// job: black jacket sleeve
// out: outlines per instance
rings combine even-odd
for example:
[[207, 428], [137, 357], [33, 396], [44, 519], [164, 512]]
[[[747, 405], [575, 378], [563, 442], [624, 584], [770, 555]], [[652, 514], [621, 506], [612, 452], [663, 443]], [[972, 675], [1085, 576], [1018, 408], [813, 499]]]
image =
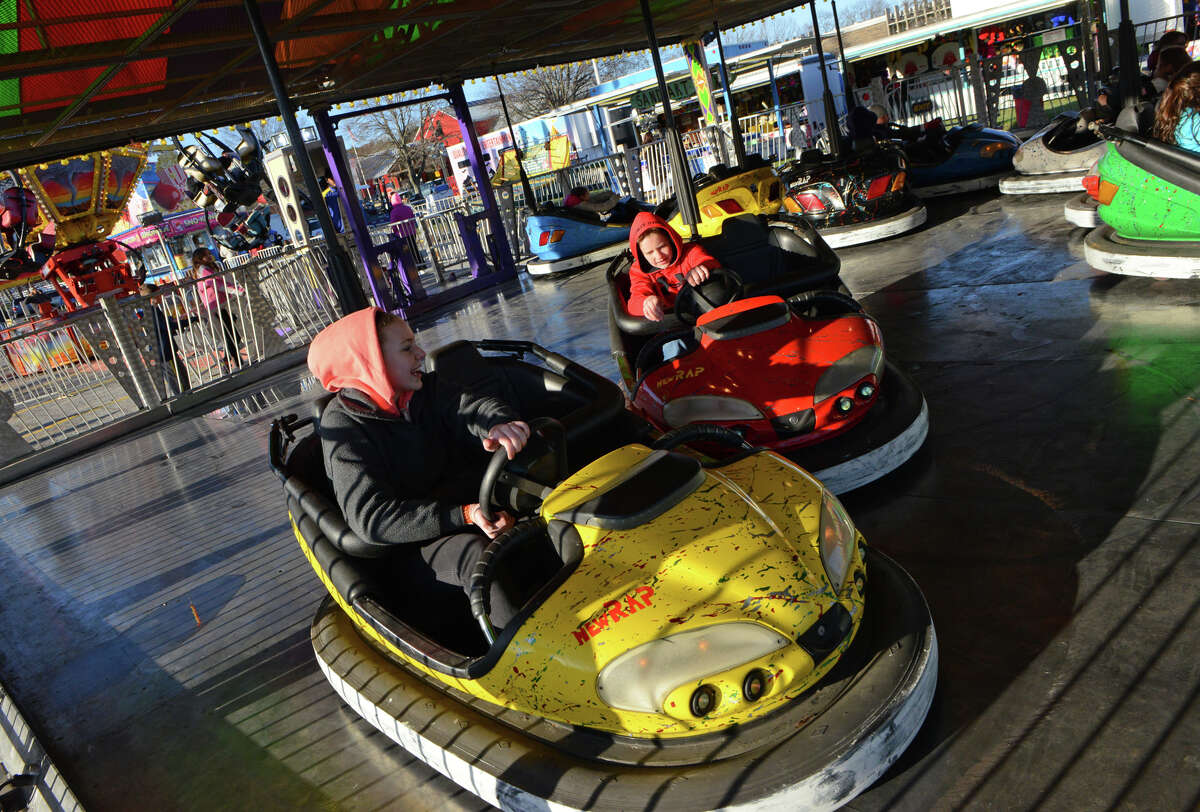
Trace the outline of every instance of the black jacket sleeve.
[[[419, 460], [404, 460], [405, 449], [380, 439], [381, 427], [370, 425], [376, 421], [355, 421], [338, 409], [326, 409], [321, 421], [321, 435], [327, 470], [344, 517], [351, 530], [365, 541], [388, 545], [426, 542], [455, 532], [467, 526], [460, 505], [444, 503], [433, 497], [420, 495], [420, 488], [413, 488], [413, 479], [420, 476]], [[405, 470], [414, 465], [416, 470]]]
[[438, 379], [437, 384], [438, 388], [437, 407], [444, 421], [443, 425], [461, 441], [486, 438], [492, 427], [520, 419], [513, 408], [495, 395], [464, 389], [449, 381]]

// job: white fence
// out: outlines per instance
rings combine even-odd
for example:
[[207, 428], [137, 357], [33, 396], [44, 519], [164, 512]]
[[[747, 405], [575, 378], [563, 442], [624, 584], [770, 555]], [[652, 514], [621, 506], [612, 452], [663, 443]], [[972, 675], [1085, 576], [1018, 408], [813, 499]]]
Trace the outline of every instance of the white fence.
[[213, 383], [228, 380], [287, 350], [304, 346], [317, 332], [340, 316], [327, 276], [324, 246], [310, 246], [260, 258], [200, 280], [164, 285], [148, 297], [102, 298], [98, 308], [45, 325], [30, 320], [7, 327], [0, 343], [0, 464], [69, 441], [166, 402], [199, 403], [212, 396], [203, 391]]

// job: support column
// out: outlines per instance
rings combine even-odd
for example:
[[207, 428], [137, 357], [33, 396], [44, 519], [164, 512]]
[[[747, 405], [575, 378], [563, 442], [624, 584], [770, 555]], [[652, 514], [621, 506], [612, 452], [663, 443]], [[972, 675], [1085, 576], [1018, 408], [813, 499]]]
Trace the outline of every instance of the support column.
[[[505, 277], [516, 276], [516, 267], [504, 224], [500, 215], [490, 180], [484, 168], [483, 157], [463, 89], [459, 82], [449, 88], [449, 96], [461, 129], [466, 154], [489, 226], [494, 248], [493, 271]], [[465, 240], [469, 254], [477, 250], [478, 242]]]
[[714, 19], [714, 30], [718, 53], [723, 91], [730, 128], [730, 133], [734, 148], [737, 164], [740, 168], [745, 166], [745, 148], [732, 97], [732, 92], [730, 88], [730, 80], [725, 59], [718, 23]]
[[329, 259], [327, 273], [344, 315], [367, 306], [367, 301], [356, 278], [348, 256], [338, 243], [332, 221], [322, 201], [322, 192], [307, 152], [293, 108], [280, 74], [274, 55], [274, 49], [267, 36], [256, 0], [242, 0], [245, 11], [276, 99], [280, 116], [285, 126], [297, 166], [300, 170], [326, 240]]
[[[978, 54], [973, 49], [965, 53], [968, 66], [968, 74], [972, 89], [976, 111], [976, 120], [985, 127], [995, 127], [991, 112], [991, 108], [989, 104], [983, 77], [983, 68]], [[973, 42], [978, 43], [977, 37]]]
[[680, 135], [676, 127], [650, 12], [648, 0], [639, 0], [651, 55], [666, 121], [665, 142], [672, 170], [677, 205], [692, 238], [698, 237], [698, 226], [700, 216], [693, 189], [688, 164]]
[[[396, 306], [387, 290], [376, 285], [377, 256], [357, 193], [349, 194], [347, 188], [354, 189], [354, 181], [343, 150], [339, 146], [335, 124], [331, 121], [327, 110], [314, 110], [311, 114], [332, 176], [338, 188], [340, 200], [348, 215], [350, 229], [356, 241], [357, 252], [375, 304], [382, 309], [392, 312]], [[411, 269], [404, 267], [404, 260], [402, 255], [398, 260], [406, 277]]]
[[1097, 67], [1094, 37], [1094, 23], [1090, 0], [1080, 0], [1081, 18], [1080, 24], [1082, 57], [1084, 72], [1084, 90], [1087, 99], [1091, 100], [1095, 99], [1099, 84], [1097, 78]]

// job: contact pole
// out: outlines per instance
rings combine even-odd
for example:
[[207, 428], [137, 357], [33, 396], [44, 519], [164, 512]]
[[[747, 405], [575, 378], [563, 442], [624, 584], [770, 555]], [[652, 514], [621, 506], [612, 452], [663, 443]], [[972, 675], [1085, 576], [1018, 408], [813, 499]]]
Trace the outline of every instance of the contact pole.
[[671, 165], [677, 204], [680, 212], [692, 238], [698, 238], [699, 212], [691, 182], [685, 152], [680, 135], [676, 128], [650, 11], [648, 0], [640, 0], [640, 4], [648, 42], [664, 112], [666, 127], [665, 141]]
[[745, 149], [739, 124], [733, 104], [729, 77], [718, 22], [714, 19], [714, 31], [718, 54], [724, 96], [730, 127], [730, 133], [734, 148], [737, 166], [745, 166]]
[[256, 0], [242, 0], [251, 29], [276, 99], [278, 110], [291, 144], [294, 158], [304, 180], [318, 220], [325, 235], [329, 260], [328, 275], [344, 315], [366, 307], [367, 302], [347, 255], [338, 242], [338, 236], [323, 200], [323, 192], [318, 182], [287, 91], [279, 72], [278, 66], [259, 11]]
[[[845, 51], [840, 28], [840, 23], [837, 11], [836, 0], [831, 0], [831, 3], [836, 35], [839, 51], [840, 60], [842, 64], [843, 86], [843, 93], [844, 101], [847, 97], [846, 90], [848, 78], [852, 75], [845, 56]], [[848, 114], [850, 107], [848, 100], [843, 102]]]
[[837, 113], [832, 94], [829, 87], [824, 54], [821, 41], [821, 35], [814, 2], [810, 2], [810, 8], [816, 52], [823, 88], [823, 98], [826, 120], [826, 130], [830, 147], [830, 154], [835, 160], [841, 157], [841, 137]]

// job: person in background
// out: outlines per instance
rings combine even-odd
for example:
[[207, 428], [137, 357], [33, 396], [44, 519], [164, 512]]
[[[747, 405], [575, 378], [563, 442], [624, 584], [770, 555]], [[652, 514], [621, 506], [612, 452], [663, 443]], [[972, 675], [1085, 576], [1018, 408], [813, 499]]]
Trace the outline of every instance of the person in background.
[[625, 199], [608, 189], [592, 190], [580, 186], [572, 188], [564, 200], [563, 207], [593, 212], [601, 216], [603, 220], [622, 223], [631, 221], [643, 209], [630, 199]]
[[175, 333], [181, 325], [177, 321], [166, 316], [159, 305], [162, 296], [158, 292], [158, 286], [144, 281], [139, 287], [139, 294], [147, 299], [143, 306], [143, 314], [148, 314], [153, 321], [155, 328], [159, 360], [163, 375], [167, 396], [173, 396], [190, 389], [190, 379], [187, 365], [178, 349], [175, 340]]
[[1200, 63], [1192, 63], [1177, 74], [1160, 99], [1155, 115], [1152, 135], [1167, 144], [1173, 144], [1187, 150], [1200, 153]]
[[327, 175], [324, 180], [325, 188], [322, 194], [335, 230], [340, 233], [344, 230], [341, 213], [339, 195], [339, 190], [332, 176]]
[[391, 195], [391, 207], [389, 219], [393, 233], [398, 237], [404, 238], [409, 252], [415, 263], [419, 256], [416, 240], [417, 223], [414, 211], [408, 204], [407, 194], [397, 191]]
[[1169, 48], [1179, 46], [1186, 47], [1190, 38], [1184, 33], [1176, 30], [1164, 32], [1155, 43], [1147, 59], [1146, 72], [1151, 76], [1155, 75], [1163, 51]]
[[1183, 69], [1193, 62], [1185, 47], [1177, 45], [1165, 47], [1160, 53], [1151, 79], [1155, 92], [1161, 95], [1167, 88], [1173, 78]]
[[192, 258], [193, 266], [189, 276], [193, 279], [201, 280], [196, 288], [202, 310], [210, 316], [216, 316], [220, 322], [224, 340], [225, 350], [224, 364], [228, 372], [240, 367], [241, 359], [239, 346], [240, 338], [235, 323], [235, 317], [227, 310], [228, 290], [223, 279], [216, 275], [219, 271], [216, 260], [208, 249], [202, 248], [193, 252]]

